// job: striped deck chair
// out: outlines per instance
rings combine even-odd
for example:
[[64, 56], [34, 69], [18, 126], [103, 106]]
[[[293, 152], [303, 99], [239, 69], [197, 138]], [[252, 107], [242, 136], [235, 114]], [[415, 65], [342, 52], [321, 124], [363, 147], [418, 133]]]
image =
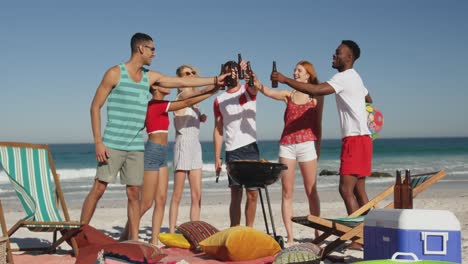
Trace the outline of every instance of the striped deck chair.
[[[325, 246], [322, 246], [322, 250], [321, 255], [323, 259], [327, 258], [331, 252], [335, 251], [346, 242], [351, 240], [358, 243], [363, 244], [363, 231], [364, 225], [363, 221], [366, 213], [371, 209], [377, 207], [379, 202], [384, 200], [393, 194], [394, 185], [392, 185], [376, 196], [363, 206], [345, 218], [337, 218], [329, 219], [311, 215], [306, 216], [292, 217], [293, 222], [323, 231], [324, 233], [312, 241], [314, 243], [318, 245], [323, 245], [326, 239], [333, 235], [339, 237]], [[413, 198], [447, 175], [442, 169], [441, 171], [412, 175], [410, 184], [413, 190]], [[392, 202], [387, 205], [383, 208], [394, 208], [394, 203]]]
[[[42, 145], [25, 143], [7, 142], [0, 142], [0, 165], [7, 174], [12, 185], [17, 194], [27, 216], [20, 220], [7, 231], [10, 238], [19, 228], [27, 228], [31, 231], [36, 232], [53, 232], [53, 240], [50, 246], [29, 248], [19, 246], [19, 248], [12, 249], [12, 251], [44, 251], [48, 253], [56, 251], [57, 247], [66, 240], [70, 239], [75, 256], [78, 256], [78, 248], [76, 242], [72, 238], [79, 230], [80, 222], [74, 221], [70, 221], [68, 211], [50, 150], [48, 145]], [[59, 211], [60, 206], [63, 213], [63, 218]], [[62, 234], [58, 240], [57, 238], [58, 232]]]

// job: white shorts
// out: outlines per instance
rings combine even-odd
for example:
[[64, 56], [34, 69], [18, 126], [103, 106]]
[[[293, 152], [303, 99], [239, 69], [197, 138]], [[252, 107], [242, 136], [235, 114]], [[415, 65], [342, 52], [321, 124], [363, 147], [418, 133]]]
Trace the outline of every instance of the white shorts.
[[302, 162], [309, 161], [317, 159], [317, 155], [315, 147], [315, 141], [309, 141], [305, 142], [296, 144], [292, 144], [280, 145], [279, 150], [279, 157], [284, 158], [297, 160], [298, 162]]

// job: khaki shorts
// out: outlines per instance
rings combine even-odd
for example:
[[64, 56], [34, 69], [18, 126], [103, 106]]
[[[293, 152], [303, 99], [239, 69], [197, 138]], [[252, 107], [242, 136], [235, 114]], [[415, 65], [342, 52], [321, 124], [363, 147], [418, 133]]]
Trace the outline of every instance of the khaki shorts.
[[113, 149], [108, 148], [109, 152], [109, 157], [107, 163], [98, 163], [96, 174], [95, 178], [101, 181], [109, 183], [114, 183], [118, 173], [120, 172], [120, 183], [124, 185], [138, 186], [142, 184], [143, 177], [144, 171], [144, 151], [125, 151]]

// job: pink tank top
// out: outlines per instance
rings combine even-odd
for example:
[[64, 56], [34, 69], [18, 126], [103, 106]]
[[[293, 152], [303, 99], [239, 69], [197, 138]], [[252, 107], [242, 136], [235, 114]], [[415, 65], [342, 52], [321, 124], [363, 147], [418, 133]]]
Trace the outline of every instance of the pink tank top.
[[313, 131], [314, 117], [314, 109], [316, 106], [316, 100], [311, 100], [304, 104], [295, 104], [290, 97], [287, 104], [287, 107], [284, 114], [284, 127], [280, 142], [281, 145], [292, 144], [296, 144], [305, 142], [310, 141], [315, 141], [317, 138]]

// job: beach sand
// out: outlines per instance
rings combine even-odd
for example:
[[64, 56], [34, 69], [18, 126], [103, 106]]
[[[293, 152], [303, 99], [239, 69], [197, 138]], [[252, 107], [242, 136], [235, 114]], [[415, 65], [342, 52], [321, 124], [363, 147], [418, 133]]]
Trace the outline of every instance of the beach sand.
[[[462, 233], [462, 255], [464, 263], [468, 263], [468, 206], [466, 202], [468, 198], [467, 188], [468, 180], [452, 180], [449, 178], [432, 186], [417, 197], [414, 201], [414, 209], [431, 209], [448, 210], [454, 213], [460, 222]], [[91, 223], [96, 228], [115, 238], [118, 237], [126, 220], [126, 205], [125, 194], [122, 192], [122, 199], [114, 200], [103, 199], [99, 204]], [[203, 194], [202, 203], [201, 219], [211, 224], [221, 230], [229, 227], [228, 207], [229, 203], [229, 193], [227, 187], [225, 192], [208, 192]], [[321, 205], [321, 216], [330, 218], [345, 216], [345, 208], [336, 187], [319, 189]], [[281, 192], [277, 189], [269, 190], [277, 235], [286, 235], [281, 216]], [[41, 239], [50, 239], [50, 235], [39, 233], [31, 233], [26, 230], [19, 230], [12, 239], [12, 243], [36, 243]], [[19, 202], [9, 201], [3, 204], [6, 215], [8, 228], [24, 215], [20, 208]], [[308, 208], [302, 188], [296, 188], [294, 200], [294, 215], [307, 215]], [[363, 259], [363, 251], [343, 249], [333, 254], [345, 257], [345, 263], [352, 263]], [[312, 229], [297, 224], [293, 224], [295, 239], [302, 241], [310, 240], [313, 235]], [[190, 203], [188, 194], [184, 194], [179, 211], [178, 225], [189, 220], [189, 213]], [[147, 240], [150, 236], [151, 214], [149, 211], [141, 220], [140, 240]], [[81, 202], [77, 201], [68, 203], [71, 219], [79, 219], [80, 215]], [[254, 227], [265, 232], [265, 224], [261, 207], [259, 202]], [[369, 198], [383, 190], [382, 186], [367, 186]], [[168, 205], [166, 211], [163, 224], [162, 232], [168, 232]], [[381, 205], [387, 204], [391, 200], [386, 200]], [[62, 248], [67, 251], [68, 244]], [[167, 205], [171, 196], [169, 193]], [[242, 217], [242, 224], [246, 220]], [[271, 233], [271, 222], [269, 226]]]

